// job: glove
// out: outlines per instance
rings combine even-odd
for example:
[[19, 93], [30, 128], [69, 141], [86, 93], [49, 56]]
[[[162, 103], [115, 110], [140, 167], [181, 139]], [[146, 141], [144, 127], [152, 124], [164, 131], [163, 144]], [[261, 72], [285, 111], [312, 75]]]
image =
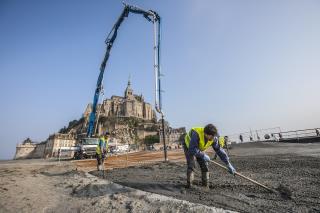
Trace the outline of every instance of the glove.
[[205, 162], [209, 162], [210, 161], [210, 157], [208, 155], [204, 154], [203, 159]]
[[236, 171], [235, 169], [231, 164], [230, 162], [227, 166], [228, 169], [230, 174], [234, 175]]

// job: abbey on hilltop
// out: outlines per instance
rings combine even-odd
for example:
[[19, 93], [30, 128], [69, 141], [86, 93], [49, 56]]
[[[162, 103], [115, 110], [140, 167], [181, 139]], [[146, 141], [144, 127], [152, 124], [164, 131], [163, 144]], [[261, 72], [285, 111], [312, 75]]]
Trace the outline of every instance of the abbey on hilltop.
[[[109, 131], [113, 137], [113, 141], [117, 141], [117, 144], [128, 144], [136, 149], [143, 149], [147, 147], [151, 140], [159, 147], [163, 146], [162, 142], [162, 135], [160, 134], [161, 120], [157, 120], [156, 114], [151, 104], [144, 101], [144, 96], [134, 94], [129, 80], [124, 92], [124, 97], [112, 95], [110, 99], [103, 100], [102, 103], [97, 105], [96, 122], [94, 135], [98, 136], [102, 134], [106, 131]], [[78, 143], [81, 138], [86, 137], [89, 117], [92, 110], [92, 104], [88, 104], [81, 118], [77, 120], [70, 121], [68, 125], [60, 129], [59, 132], [50, 135], [47, 140], [37, 143], [28, 139], [17, 145], [15, 159], [32, 158], [44, 158], [57, 157], [59, 148], [65, 151], [61, 154], [65, 157], [73, 157], [73, 147]], [[168, 146], [175, 147], [186, 131], [184, 127], [178, 128], [172, 128], [166, 120], [165, 123], [165, 137]]]
[[[107, 117], [111, 116], [122, 117], [131, 117], [140, 118], [144, 120], [156, 120], [156, 116], [155, 112], [152, 108], [152, 105], [144, 101], [144, 96], [140, 95], [133, 94], [133, 91], [131, 87], [130, 79], [126, 88], [124, 92], [124, 97], [117, 96], [113, 95], [111, 99], [107, 99], [103, 100], [103, 103], [97, 106], [97, 113], [99, 116], [103, 116]], [[92, 109], [92, 104], [88, 104], [88, 105], [84, 113], [84, 118], [88, 118]]]

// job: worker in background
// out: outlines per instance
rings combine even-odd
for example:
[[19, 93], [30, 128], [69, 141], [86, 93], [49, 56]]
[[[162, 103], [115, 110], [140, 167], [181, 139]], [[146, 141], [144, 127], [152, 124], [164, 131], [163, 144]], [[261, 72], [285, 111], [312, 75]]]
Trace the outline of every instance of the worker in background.
[[224, 144], [225, 144], [223, 148], [226, 149], [228, 155], [230, 155], [229, 150], [231, 147], [231, 141], [230, 141], [228, 136], [224, 136]]
[[96, 149], [97, 165], [97, 169], [98, 171], [102, 170], [99, 168], [104, 164], [104, 160], [105, 160], [108, 147], [108, 141], [110, 134], [107, 130], [104, 135], [99, 138], [99, 144], [98, 142]]
[[282, 138], [282, 134], [280, 132], [279, 134], [279, 140], [283, 139]]
[[243, 136], [240, 134], [239, 138], [241, 143], [243, 142]]
[[210, 158], [204, 151], [211, 146], [220, 158], [227, 166], [227, 167], [232, 175], [236, 171], [230, 162], [227, 154], [221, 147], [218, 141], [218, 132], [215, 126], [211, 124], [209, 124], [204, 127], [194, 127], [186, 134], [184, 143], [183, 144], [184, 152], [186, 157], [187, 163], [187, 187], [190, 188], [194, 179], [195, 157], [200, 166], [202, 175], [202, 185], [209, 189], [209, 180], [208, 163], [210, 160]]
[[[219, 141], [220, 148], [222, 148], [227, 151], [227, 154], [230, 155], [229, 153], [228, 146], [228, 136], [219, 136], [218, 139], [218, 143]], [[217, 157], [217, 153], [216, 152], [213, 158], [214, 159], [218, 158]]]

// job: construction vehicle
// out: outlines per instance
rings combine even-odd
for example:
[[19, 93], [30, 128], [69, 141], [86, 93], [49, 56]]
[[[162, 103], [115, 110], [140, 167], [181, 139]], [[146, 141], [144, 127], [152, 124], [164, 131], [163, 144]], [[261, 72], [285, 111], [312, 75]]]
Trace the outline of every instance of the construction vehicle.
[[76, 145], [76, 150], [74, 153], [74, 159], [83, 159], [96, 157], [96, 149], [97, 145], [99, 142], [99, 138], [83, 138], [79, 140], [77, 146]]
[[[87, 133], [85, 138], [81, 139], [79, 143], [78, 150], [75, 154], [75, 158], [77, 159], [90, 156], [89, 153], [92, 153], [92, 149], [94, 144], [98, 144], [99, 140], [95, 134], [95, 129], [97, 106], [100, 94], [102, 90], [102, 84], [105, 68], [110, 55], [110, 52], [118, 33], [118, 29], [126, 17], [128, 17], [129, 13], [141, 14], [144, 18], [153, 23], [154, 27], [154, 63], [155, 85], [155, 107], [157, 112], [161, 114], [163, 122], [164, 120], [164, 115], [162, 111], [161, 94], [161, 85], [160, 58], [160, 40], [161, 30], [160, 17], [155, 11], [149, 10], [147, 11], [142, 9], [135, 6], [124, 4], [124, 8], [120, 16], [114, 25], [112, 29], [108, 35], [105, 41], [106, 47], [106, 52], [103, 60], [100, 67], [100, 71], [97, 82], [93, 100], [92, 109], [89, 117]], [[163, 133], [163, 138], [165, 138], [164, 133], [164, 128], [161, 129]], [[167, 160], [167, 154], [165, 150], [165, 160]], [[161, 125], [164, 127], [164, 121]]]

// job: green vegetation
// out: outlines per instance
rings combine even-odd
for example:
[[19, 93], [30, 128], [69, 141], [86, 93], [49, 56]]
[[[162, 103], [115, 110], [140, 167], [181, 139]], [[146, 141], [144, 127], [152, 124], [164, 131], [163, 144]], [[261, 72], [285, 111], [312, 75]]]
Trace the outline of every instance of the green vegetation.
[[159, 135], [148, 135], [150, 136], [146, 136], [144, 140], [144, 143], [147, 145], [153, 145], [155, 143], [159, 143], [160, 139], [159, 140]]
[[67, 127], [65, 126], [59, 130], [59, 133], [65, 134], [69, 132], [70, 130], [74, 128], [80, 124], [82, 124], [84, 122], [84, 118], [83, 117], [78, 120], [75, 119], [75, 120], [70, 121]]

